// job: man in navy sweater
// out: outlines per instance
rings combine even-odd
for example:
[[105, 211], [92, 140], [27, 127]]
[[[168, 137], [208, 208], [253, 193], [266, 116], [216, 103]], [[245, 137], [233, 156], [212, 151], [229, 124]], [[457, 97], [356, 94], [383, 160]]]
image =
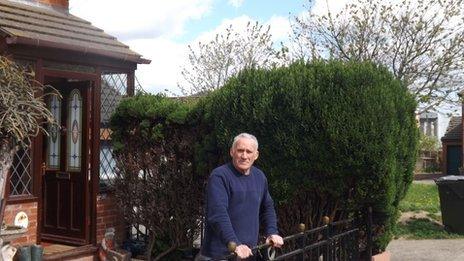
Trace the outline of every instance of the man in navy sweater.
[[255, 136], [245, 133], [235, 136], [230, 152], [233, 161], [213, 170], [208, 182], [206, 198], [206, 218], [205, 235], [199, 260], [217, 259], [228, 254], [227, 246], [228, 242], [235, 242], [237, 246], [235, 252], [240, 259], [244, 259], [253, 255], [250, 249], [258, 243], [259, 224], [263, 223], [266, 242], [280, 248], [283, 244], [283, 239], [278, 234], [276, 216], [273, 201], [269, 193], [267, 179], [261, 170], [253, 166], [254, 161], [258, 158], [258, 142]]

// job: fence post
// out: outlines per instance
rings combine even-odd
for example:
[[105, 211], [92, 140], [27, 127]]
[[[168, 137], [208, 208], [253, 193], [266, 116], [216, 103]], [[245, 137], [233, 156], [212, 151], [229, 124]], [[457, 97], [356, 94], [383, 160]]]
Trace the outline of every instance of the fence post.
[[[298, 227], [298, 229], [300, 233], [301, 234], [296, 243], [297, 243], [298, 248], [303, 249], [304, 249], [306, 242], [306, 237], [304, 233], [306, 229], [306, 227], [304, 223], [300, 223]], [[305, 260], [305, 255], [304, 251], [299, 255], [298, 255], [297, 259], [298, 261], [302, 261]]]
[[[237, 245], [235, 242], [231, 241], [232, 242], [229, 242], [227, 246], [228, 250], [229, 251], [231, 255], [235, 252]], [[231, 261], [236, 260], [236, 258], [237, 257], [233, 256], [227, 259]]]
[[323, 219], [323, 223], [325, 227], [324, 229], [324, 233], [323, 238], [326, 242], [326, 245], [325, 250], [323, 254], [323, 260], [325, 261], [329, 261], [332, 259], [331, 252], [332, 247], [331, 246], [331, 241], [330, 236], [331, 238], [330, 223], [330, 219], [328, 216], [324, 216]]
[[351, 224], [351, 228], [357, 229], [355, 233], [352, 234], [351, 244], [352, 248], [352, 250], [350, 256], [350, 260], [354, 261], [359, 260], [360, 260], [360, 253], [359, 249], [360, 235], [360, 228], [359, 215], [360, 214], [356, 215]]
[[367, 238], [366, 246], [367, 258], [370, 261], [372, 260], [372, 254], [373, 242], [372, 227], [373, 223], [372, 218], [372, 208], [373, 207], [369, 206], [367, 212], [366, 228]]

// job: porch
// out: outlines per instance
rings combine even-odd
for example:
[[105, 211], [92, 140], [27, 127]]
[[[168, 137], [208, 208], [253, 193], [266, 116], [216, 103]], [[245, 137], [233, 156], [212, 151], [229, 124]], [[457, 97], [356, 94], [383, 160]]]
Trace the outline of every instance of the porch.
[[47, 258], [52, 258], [62, 252], [70, 256], [83, 257], [87, 255], [94, 256], [97, 246], [101, 241], [107, 228], [115, 228], [116, 238], [122, 240], [125, 234], [123, 221], [111, 193], [106, 190], [108, 182], [113, 178], [115, 165], [110, 144], [111, 135], [108, 127], [110, 116], [121, 99], [126, 96], [134, 94], [137, 88], [134, 73], [138, 64], [150, 62], [131, 50], [126, 46], [86, 21], [69, 14], [67, 8], [67, 1], [57, 1], [65, 4], [59, 8], [50, 8], [48, 4], [20, 2], [0, 0], [0, 54], [8, 57], [33, 73], [37, 81], [50, 87], [37, 94], [58, 93], [59, 95], [47, 96], [46, 103], [56, 120], [57, 126], [46, 126], [49, 136], [39, 135], [32, 142], [31, 146], [16, 153], [7, 188], [7, 201], [2, 207], [4, 211], [4, 223], [13, 224], [20, 222], [27, 227], [27, 234], [11, 242], [16, 246], [39, 244], [44, 245]]

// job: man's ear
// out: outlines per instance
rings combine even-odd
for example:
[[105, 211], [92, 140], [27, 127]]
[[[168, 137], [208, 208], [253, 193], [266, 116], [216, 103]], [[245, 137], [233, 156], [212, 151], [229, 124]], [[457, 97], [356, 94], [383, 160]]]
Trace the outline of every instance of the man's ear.
[[231, 157], [233, 158], [233, 147], [232, 149], [231, 147], [229, 152]]
[[254, 160], [257, 160], [259, 156], [259, 151], [256, 151]]

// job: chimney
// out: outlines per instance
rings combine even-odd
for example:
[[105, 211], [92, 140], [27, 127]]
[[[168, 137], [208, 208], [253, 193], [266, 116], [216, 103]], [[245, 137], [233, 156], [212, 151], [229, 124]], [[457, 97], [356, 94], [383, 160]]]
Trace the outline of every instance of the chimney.
[[60, 11], [70, 12], [69, 11], [69, 1], [67, 0], [36, 0], [38, 3], [49, 6]]

